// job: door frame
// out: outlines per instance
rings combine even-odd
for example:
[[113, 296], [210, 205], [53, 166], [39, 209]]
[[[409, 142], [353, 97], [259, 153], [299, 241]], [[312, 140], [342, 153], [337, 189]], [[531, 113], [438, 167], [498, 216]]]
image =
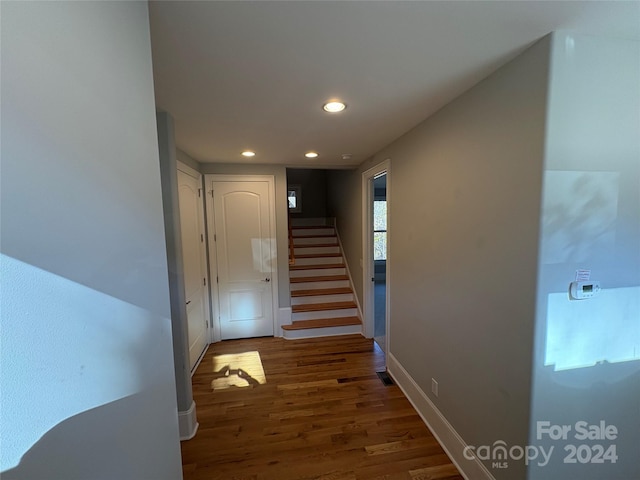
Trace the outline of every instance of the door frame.
[[374, 332], [375, 311], [374, 306], [374, 288], [371, 279], [374, 275], [373, 244], [373, 208], [374, 192], [372, 187], [374, 178], [384, 173], [387, 175], [387, 244], [386, 277], [385, 332], [385, 364], [389, 354], [390, 336], [390, 293], [391, 289], [390, 272], [391, 218], [389, 206], [389, 201], [391, 194], [391, 159], [386, 159], [380, 163], [362, 173], [362, 217], [363, 283], [363, 311], [365, 335], [368, 338], [373, 338]]
[[200, 256], [207, 286], [205, 296], [206, 340], [207, 345], [191, 371], [191, 375], [193, 375], [205, 354], [212, 340], [212, 333], [213, 321], [211, 307], [211, 289], [210, 291], [211, 279], [208, 263], [208, 247], [206, 239], [207, 235], [206, 212], [205, 214], [204, 196], [203, 175], [198, 171], [180, 161], [177, 161], [177, 170], [182, 172], [197, 179], [202, 195], [198, 203], [198, 220], [200, 223], [201, 232], [205, 239], [204, 244], [204, 249], [201, 250]]
[[[275, 175], [209, 174], [204, 174], [206, 198], [207, 242], [209, 253], [209, 276], [213, 279], [217, 270], [217, 254], [213, 237], [210, 233], [215, 230], [215, 222], [213, 200], [213, 182], [238, 182], [267, 181], [269, 192], [268, 196], [269, 204], [268, 208], [269, 212], [270, 230], [269, 234], [271, 239], [270, 251], [273, 259], [271, 279], [272, 295], [272, 308], [273, 336], [277, 336], [279, 325], [278, 321], [279, 303], [277, 252], [277, 236], [275, 208]], [[210, 284], [212, 313], [212, 343], [221, 341], [221, 334], [218, 283], [211, 280]]]

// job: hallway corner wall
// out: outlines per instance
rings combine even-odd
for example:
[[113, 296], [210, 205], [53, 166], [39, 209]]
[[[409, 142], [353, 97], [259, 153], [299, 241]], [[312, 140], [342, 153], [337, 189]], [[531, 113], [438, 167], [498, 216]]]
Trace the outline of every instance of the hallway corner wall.
[[176, 480], [182, 478], [171, 333], [171, 326], [149, 28], [148, 5], [144, 2], [2, 2], [1, 28], [2, 84], [2, 167], [1, 188], [2, 311], [0, 465], [2, 479], [99, 478]]
[[[556, 449], [550, 462], [542, 466], [533, 461], [529, 468], [529, 479], [534, 480], [640, 478], [638, 451], [640, 440], [640, 91], [640, 41], [557, 32], [553, 34], [542, 203], [538, 282], [530, 432], [530, 444]], [[568, 291], [579, 270], [586, 280], [600, 282], [601, 290], [595, 297], [582, 300], [571, 300]], [[600, 422], [617, 429], [616, 439], [603, 438], [598, 441], [579, 439], [578, 422], [600, 427]], [[569, 426], [567, 438], [558, 440], [539, 432], [539, 422]], [[593, 444], [600, 444], [605, 450], [614, 449], [618, 458], [613, 462], [611, 455], [595, 466], [591, 461], [597, 453]], [[580, 448], [583, 461], [566, 462], [568, 444]]]

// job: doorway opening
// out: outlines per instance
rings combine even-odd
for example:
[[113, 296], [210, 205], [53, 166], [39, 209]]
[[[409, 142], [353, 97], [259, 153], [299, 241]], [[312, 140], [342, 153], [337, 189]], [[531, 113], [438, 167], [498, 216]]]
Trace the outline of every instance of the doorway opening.
[[366, 336], [374, 339], [376, 346], [385, 354], [385, 367], [389, 348], [389, 314], [390, 310], [389, 299], [390, 284], [389, 279], [389, 208], [390, 160], [386, 161], [363, 173], [363, 235], [364, 309], [363, 313], [365, 324]]
[[386, 352], [385, 340], [386, 336], [386, 287], [387, 279], [386, 272], [387, 250], [387, 200], [386, 196], [387, 174], [385, 172], [373, 178], [373, 261], [374, 309], [374, 339], [379, 346]]

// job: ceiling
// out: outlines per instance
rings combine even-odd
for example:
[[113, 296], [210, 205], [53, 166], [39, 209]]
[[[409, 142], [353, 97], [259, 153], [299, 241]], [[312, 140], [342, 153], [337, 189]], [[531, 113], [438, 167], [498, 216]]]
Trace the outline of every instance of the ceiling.
[[[640, 2], [524, 1], [321, 1], [150, 1], [150, 12], [156, 106], [174, 117], [177, 147], [200, 162], [281, 164], [314, 168], [347, 168], [357, 166], [549, 32], [562, 29], [591, 34], [640, 39]], [[348, 105], [346, 110], [335, 115], [322, 111], [323, 102], [338, 97]], [[239, 153], [247, 149], [256, 151], [256, 156], [248, 160]], [[310, 149], [320, 154], [313, 160], [303, 157]]]

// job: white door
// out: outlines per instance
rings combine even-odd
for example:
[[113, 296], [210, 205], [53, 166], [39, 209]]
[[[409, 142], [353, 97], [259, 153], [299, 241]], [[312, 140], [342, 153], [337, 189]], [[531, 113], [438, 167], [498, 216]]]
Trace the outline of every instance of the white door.
[[179, 203], [184, 271], [184, 276], [188, 329], [190, 368], [193, 370], [208, 343], [208, 320], [209, 316], [208, 295], [206, 277], [206, 260], [204, 236], [202, 193], [200, 186], [200, 176], [185, 172], [179, 169], [178, 178]]
[[267, 181], [213, 181], [214, 240], [217, 263], [219, 314], [221, 340], [273, 335], [273, 288], [276, 268], [275, 239], [271, 237], [271, 184]]

